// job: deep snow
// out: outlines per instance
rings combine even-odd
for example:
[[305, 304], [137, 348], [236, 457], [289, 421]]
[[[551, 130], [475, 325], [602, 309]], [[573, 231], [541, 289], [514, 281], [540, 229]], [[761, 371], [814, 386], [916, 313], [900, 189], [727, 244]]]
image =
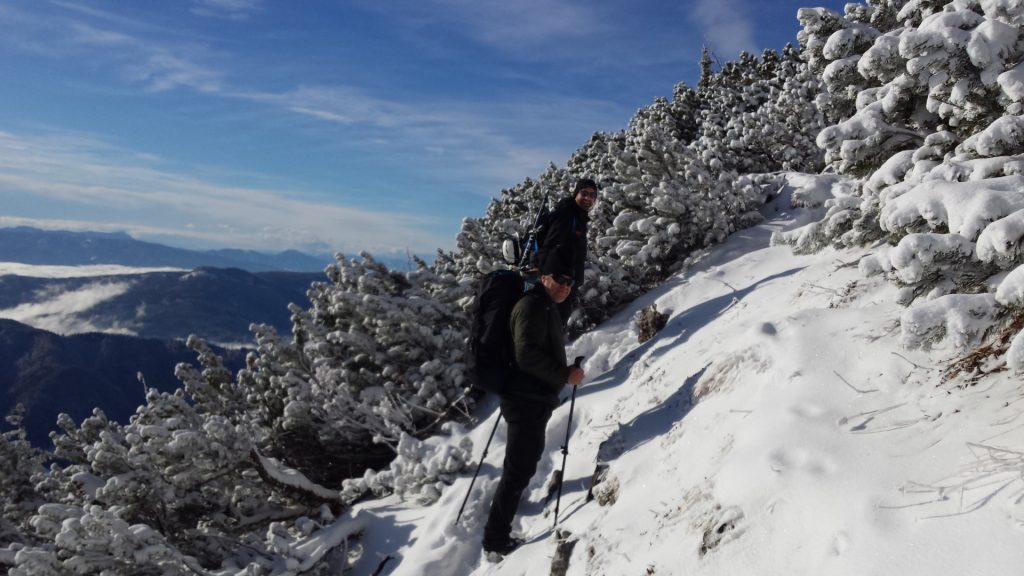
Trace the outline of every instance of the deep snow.
[[[737, 233], [681, 273], [572, 345], [567, 356], [586, 355], [587, 378], [577, 395], [559, 523], [577, 541], [570, 559], [568, 575], [678, 574], [695, 575], [857, 575], [1019, 574], [1024, 560], [1024, 405], [1018, 377], [1007, 372], [987, 376], [974, 385], [944, 379], [944, 368], [961, 354], [945, 343], [929, 351], [902, 349], [896, 288], [877, 275], [864, 277], [857, 262], [879, 248], [795, 255], [785, 246], [769, 247], [770, 235], [813, 221], [822, 211], [790, 207], [791, 194], [814, 177], [792, 176], [790, 188], [765, 209], [766, 223]], [[548, 574], [556, 545], [545, 484], [560, 462], [569, 409], [566, 402], [550, 420], [546, 453], [521, 506], [514, 529], [527, 537], [527, 544], [496, 565], [482, 560], [479, 537], [504, 456], [504, 425], [500, 426], [460, 523], [454, 524], [473, 471], [463, 474], [433, 506], [423, 507], [393, 497], [359, 504], [352, 512], [363, 525], [363, 556], [353, 573], [372, 575], [386, 557], [380, 575]], [[667, 326], [654, 340], [638, 345], [632, 315], [652, 303], [671, 315]], [[496, 418], [493, 401], [480, 406], [478, 425], [470, 430], [455, 426], [446, 443], [470, 436], [478, 459]], [[598, 491], [619, 484], [615, 503], [586, 502], [600, 446], [610, 468]]]

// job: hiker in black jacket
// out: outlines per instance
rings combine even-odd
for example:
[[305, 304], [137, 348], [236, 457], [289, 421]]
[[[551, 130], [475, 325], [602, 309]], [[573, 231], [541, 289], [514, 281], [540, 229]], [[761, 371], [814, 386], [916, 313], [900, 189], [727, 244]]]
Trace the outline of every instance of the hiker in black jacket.
[[553, 253], [546, 262], [539, 280], [514, 306], [510, 322], [517, 368], [505, 393], [501, 395], [501, 412], [507, 423], [507, 441], [502, 476], [493, 499], [483, 537], [483, 547], [486, 552], [505, 555], [522, 543], [521, 539], [510, 537], [511, 527], [522, 494], [534, 474], [544, 449], [546, 426], [554, 408], [559, 405], [559, 393], [565, 385], [579, 385], [585, 375], [581, 368], [568, 365], [565, 352], [564, 327], [557, 305], [567, 298], [574, 282], [567, 260], [559, 253]]
[[577, 181], [571, 196], [562, 199], [547, 218], [543, 241], [538, 248], [537, 259], [542, 270], [547, 257], [556, 251], [569, 256], [571, 273], [574, 280], [574, 285], [568, 298], [558, 306], [563, 323], [567, 323], [572, 312], [579, 305], [579, 293], [584, 277], [584, 272], [587, 253], [587, 226], [589, 219], [588, 213], [597, 201], [597, 184], [593, 179], [584, 178]]

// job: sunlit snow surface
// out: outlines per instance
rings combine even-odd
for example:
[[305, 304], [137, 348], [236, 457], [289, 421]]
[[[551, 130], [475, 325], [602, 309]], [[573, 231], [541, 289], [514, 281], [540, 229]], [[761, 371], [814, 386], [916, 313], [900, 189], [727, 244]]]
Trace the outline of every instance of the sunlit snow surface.
[[[929, 351], [902, 349], [896, 289], [879, 276], [863, 277], [856, 263], [872, 249], [795, 256], [787, 246], [769, 247], [770, 233], [795, 228], [822, 213], [789, 208], [789, 190], [765, 210], [766, 224], [737, 233], [694, 265], [572, 345], [568, 356], [585, 355], [588, 378], [577, 395], [559, 524], [578, 539], [567, 570], [569, 575], [853, 575], [1017, 574], [1024, 559], [1024, 417], [1024, 397], [1017, 378], [1009, 374], [988, 377], [981, 386], [962, 388], [943, 382], [942, 369], [958, 355], [945, 343]], [[528, 542], [498, 565], [483, 561], [479, 540], [504, 453], [504, 424], [497, 434], [459, 525], [453, 524], [472, 477], [468, 471], [433, 506], [421, 507], [392, 498], [357, 505], [365, 551], [354, 573], [373, 573], [387, 556], [382, 575], [549, 574], [555, 546], [550, 505], [543, 504], [548, 476], [560, 466], [569, 409], [568, 401], [550, 419], [546, 454], [525, 496], [514, 527]], [[601, 443], [610, 465], [607, 483], [618, 482], [617, 500], [608, 506], [585, 501]], [[667, 326], [654, 340], [638, 345], [632, 315], [652, 302], [671, 315]], [[469, 434], [479, 458], [494, 422], [493, 403], [480, 410], [478, 427], [453, 433], [452, 443]]]

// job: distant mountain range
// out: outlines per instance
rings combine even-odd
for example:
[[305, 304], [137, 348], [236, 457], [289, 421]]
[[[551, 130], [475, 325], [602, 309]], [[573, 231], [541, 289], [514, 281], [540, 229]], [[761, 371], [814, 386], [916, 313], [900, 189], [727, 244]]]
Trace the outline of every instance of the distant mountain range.
[[139, 267], [176, 267], [189, 269], [199, 267], [239, 268], [250, 271], [285, 271], [322, 272], [325, 266], [333, 262], [333, 257], [329, 255], [314, 256], [293, 250], [272, 254], [246, 250], [228, 249], [205, 251], [186, 250], [134, 239], [125, 233], [79, 232], [42, 230], [29, 227], [0, 228], [0, 262], [13, 262], [42, 265], [72, 265], [115, 264]]
[[[137, 380], [137, 373], [142, 372], [149, 387], [169, 392], [181, 385], [174, 376], [174, 366], [181, 362], [196, 362], [196, 355], [180, 341], [164, 341], [98, 333], [61, 336], [12, 321], [0, 319], [0, 415], [6, 415], [20, 402], [27, 408], [25, 425], [34, 444], [48, 446], [48, 432], [55, 429], [58, 414], [66, 412], [79, 422], [98, 406], [113, 420], [125, 422], [144, 401], [143, 385]], [[234, 372], [244, 365], [245, 351], [216, 349], [225, 360], [226, 366]]]
[[[155, 243], [137, 240], [123, 232], [80, 232], [43, 230], [30, 227], [0, 228], [0, 262], [12, 262], [28, 264], [74, 266], [104, 264], [112, 264], [137, 267], [172, 267], [190, 269], [200, 267], [238, 268], [252, 272], [271, 271], [322, 272], [326, 266], [334, 262], [333, 254], [307, 254], [293, 249], [273, 254], [241, 249], [224, 249], [200, 251], [177, 248]], [[413, 267], [408, 256], [374, 254], [375, 259], [396, 270], [409, 270]], [[433, 255], [419, 255], [428, 262], [433, 261]], [[358, 255], [345, 253], [348, 258]]]
[[[150, 387], [169, 391], [179, 385], [173, 374], [176, 363], [196, 360], [182, 340], [193, 333], [212, 343], [252, 346], [251, 323], [266, 323], [287, 335], [291, 328], [289, 302], [308, 308], [306, 293], [311, 283], [326, 280], [323, 269], [334, 260], [329, 256], [312, 256], [295, 251], [270, 254], [241, 250], [191, 251], [136, 240], [124, 233], [72, 232], [0, 227], [0, 262], [45, 266], [117, 265], [140, 268], [181, 268], [187, 271], [67, 277], [33, 277], [30, 270], [23, 275], [0, 274], [0, 417], [20, 402], [28, 409], [25, 422], [33, 441], [44, 445], [59, 413], [66, 412], [79, 421], [99, 406], [113, 419], [124, 422], [144, 400], [143, 389], [135, 374], [143, 372]], [[233, 372], [245, 364], [242, 350], [219, 350]], [[410, 269], [407, 257], [378, 260], [395, 269]]]

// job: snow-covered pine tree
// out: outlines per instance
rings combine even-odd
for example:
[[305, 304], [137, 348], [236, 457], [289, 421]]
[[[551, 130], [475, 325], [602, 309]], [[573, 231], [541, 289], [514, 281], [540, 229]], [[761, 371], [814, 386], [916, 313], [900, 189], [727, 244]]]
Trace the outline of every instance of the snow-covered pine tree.
[[[1020, 119], [1024, 92], [1019, 62], [1024, 58], [1024, 7], [1014, 4], [961, 0], [947, 1], [919, 0], [903, 3], [872, 2], [856, 11], [880, 14], [875, 20], [900, 23], [879, 36], [858, 62], [859, 73], [877, 86], [859, 91], [855, 114], [822, 132], [819, 141], [838, 170], [853, 176], [866, 176], [853, 197], [835, 199], [838, 207], [858, 214], [849, 228], [832, 227], [833, 240], [847, 244], [868, 242], [884, 236], [890, 243], [860, 263], [864, 273], [881, 273], [904, 286], [899, 299], [910, 306], [903, 319], [904, 341], [909, 346], [926, 345], [940, 335], [959, 347], [975, 345], [995, 329], [1020, 314], [1019, 278], [1024, 200], [1021, 157], [1024, 152], [1024, 126]], [[996, 353], [1007, 352], [1006, 362], [1017, 369], [1024, 369], [1024, 337], [1018, 335], [1011, 344], [992, 347]], [[1011, 271], [998, 285], [995, 295], [988, 293], [993, 273]]]
[[44, 472], [44, 453], [29, 442], [23, 425], [24, 409], [23, 405], [18, 405], [6, 418], [7, 423], [12, 428], [0, 434], [0, 461], [5, 463], [0, 469], [0, 547], [13, 543], [27, 543], [34, 542], [29, 521], [38, 506], [46, 501], [36, 492], [34, 478]]
[[[184, 386], [171, 395], [148, 389], [145, 402], [126, 426], [111, 422], [98, 409], [78, 426], [64, 414], [58, 422], [64, 432], [52, 434], [57, 461], [47, 474], [36, 474], [35, 491], [47, 502], [33, 511], [31, 538], [5, 552], [13, 552], [8, 573], [19, 575], [80, 573], [191, 574], [223, 568], [248, 568], [250, 574], [268, 574], [283, 563], [320, 565], [320, 572], [329, 567], [320, 561], [331, 554], [331, 547], [321, 547], [312, 555], [295, 545], [332, 521], [344, 502], [340, 491], [326, 489], [260, 453], [262, 442], [271, 435], [250, 412], [247, 400], [215, 355], [195, 338], [188, 343], [199, 354], [202, 370], [183, 364], [176, 371]], [[343, 569], [346, 560], [334, 558], [332, 569]]]
[[465, 409], [466, 368], [465, 343], [468, 333], [467, 316], [458, 304], [470, 291], [451, 275], [438, 275], [424, 265], [409, 274], [391, 271], [364, 252], [359, 259], [340, 258], [327, 271], [329, 282], [314, 284], [309, 293], [311, 305], [308, 311], [294, 310], [294, 343], [308, 372], [298, 379], [283, 403], [286, 426], [293, 428], [306, 424], [314, 426], [324, 442], [339, 442], [362, 446], [380, 442], [394, 447], [403, 433], [422, 438], [457, 411]]
[[[798, 50], [787, 44], [780, 59], [774, 63], [769, 76], [764, 79], [765, 86], [761, 104], [734, 120], [741, 151], [750, 157], [763, 159], [759, 172], [770, 172], [780, 170], [810, 172], [819, 172], [823, 167], [824, 154], [816, 144], [816, 136], [826, 125], [824, 116], [815, 102], [822, 89], [820, 81], [802, 60]], [[765, 59], [774, 53], [766, 50]]]
[[698, 90], [704, 90], [708, 88], [714, 77], [714, 68], [715, 60], [709, 48], [703, 45], [699, 65], [700, 73], [697, 85]]
[[877, 53], [870, 55], [866, 54], [869, 48], [891, 46], [891, 38], [878, 43], [878, 38], [900, 27], [897, 13], [907, 0], [870, 0], [866, 3], [848, 3], [842, 15], [825, 8], [803, 8], [798, 11], [798, 19], [803, 27], [798, 37], [804, 59], [826, 88], [818, 100], [819, 107], [831, 123], [837, 123], [849, 117], [860, 107], [857, 101], [859, 93], [878, 84], [877, 79], [863, 73], [863, 58], [867, 56], [887, 60], [887, 56]]
[[672, 113], [672, 106], [666, 99], [661, 98], [638, 112], [621, 138], [610, 143], [609, 150], [614, 158], [612, 165], [614, 176], [602, 192], [601, 201], [594, 210], [594, 223], [610, 222], [610, 226], [598, 230], [595, 251], [599, 256], [619, 261], [640, 288], [652, 285], [689, 245], [682, 228], [690, 211], [688, 206], [692, 192], [682, 184], [688, 165], [697, 159], [678, 135], [677, 122]]

